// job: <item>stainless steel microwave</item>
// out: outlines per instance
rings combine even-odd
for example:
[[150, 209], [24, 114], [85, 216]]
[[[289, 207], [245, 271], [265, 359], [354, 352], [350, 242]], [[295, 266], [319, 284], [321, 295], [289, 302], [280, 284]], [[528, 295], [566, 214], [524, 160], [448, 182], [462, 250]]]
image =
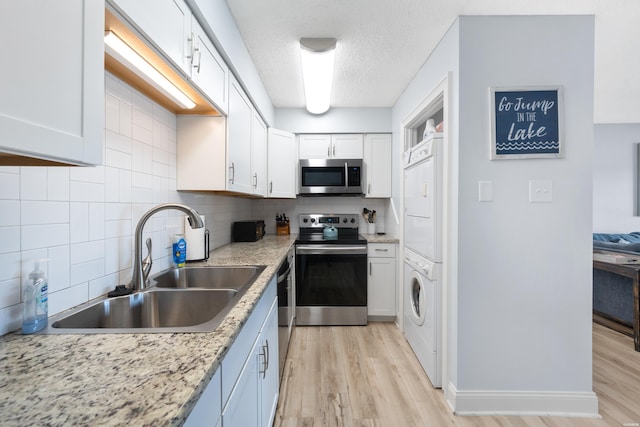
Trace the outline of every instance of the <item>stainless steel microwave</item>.
[[299, 162], [299, 194], [304, 195], [357, 195], [363, 193], [363, 174], [362, 159], [301, 159]]

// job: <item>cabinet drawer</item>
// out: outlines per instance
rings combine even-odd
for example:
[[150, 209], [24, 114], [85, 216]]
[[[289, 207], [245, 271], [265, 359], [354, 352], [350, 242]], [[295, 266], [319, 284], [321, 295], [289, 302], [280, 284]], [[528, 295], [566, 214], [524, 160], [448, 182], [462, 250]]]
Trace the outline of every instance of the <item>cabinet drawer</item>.
[[240, 373], [260, 331], [271, 306], [276, 296], [276, 278], [274, 277], [271, 281], [254, 310], [233, 343], [222, 361], [222, 401], [223, 407], [231, 393]]
[[396, 245], [388, 243], [368, 243], [368, 257], [396, 257]]

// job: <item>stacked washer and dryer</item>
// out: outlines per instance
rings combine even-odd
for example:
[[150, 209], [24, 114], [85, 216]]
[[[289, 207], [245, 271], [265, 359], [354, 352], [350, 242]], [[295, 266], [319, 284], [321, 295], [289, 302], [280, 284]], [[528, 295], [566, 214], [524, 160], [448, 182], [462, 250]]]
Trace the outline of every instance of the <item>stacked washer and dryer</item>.
[[406, 338], [434, 387], [438, 388], [442, 387], [442, 282], [443, 240], [442, 230], [443, 172], [443, 141], [441, 133], [432, 138], [424, 141], [414, 147], [407, 153], [404, 174], [404, 312], [404, 330]]

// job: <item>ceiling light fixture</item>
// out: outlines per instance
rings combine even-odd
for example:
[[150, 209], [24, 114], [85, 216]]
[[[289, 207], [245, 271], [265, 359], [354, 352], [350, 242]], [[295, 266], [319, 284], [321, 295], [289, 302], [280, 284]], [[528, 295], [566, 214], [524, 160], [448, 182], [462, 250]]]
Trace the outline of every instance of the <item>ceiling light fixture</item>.
[[330, 106], [331, 91], [333, 78], [336, 42], [336, 38], [300, 38], [302, 68], [306, 102], [306, 107], [309, 112], [313, 114], [321, 114], [327, 111]]
[[192, 109], [197, 105], [156, 69], [134, 50], [115, 34], [111, 31], [106, 31], [104, 40], [105, 44], [105, 52], [121, 63], [162, 93], [182, 108], [187, 109]]

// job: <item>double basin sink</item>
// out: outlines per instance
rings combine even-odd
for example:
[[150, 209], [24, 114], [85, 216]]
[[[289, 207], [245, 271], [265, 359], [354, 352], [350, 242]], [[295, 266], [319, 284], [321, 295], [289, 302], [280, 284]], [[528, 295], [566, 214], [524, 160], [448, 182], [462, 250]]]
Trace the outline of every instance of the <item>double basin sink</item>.
[[174, 268], [161, 272], [150, 278], [150, 287], [143, 291], [127, 295], [90, 301], [68, 312], [64, 312], [49, 319], [50, 325], [42, 332], [50, 334], [79, 333], [150, 333], [173, 332], [210, 332], [216, 329], [227, 314], [261, 274], [265, 266], [188, 267]]

